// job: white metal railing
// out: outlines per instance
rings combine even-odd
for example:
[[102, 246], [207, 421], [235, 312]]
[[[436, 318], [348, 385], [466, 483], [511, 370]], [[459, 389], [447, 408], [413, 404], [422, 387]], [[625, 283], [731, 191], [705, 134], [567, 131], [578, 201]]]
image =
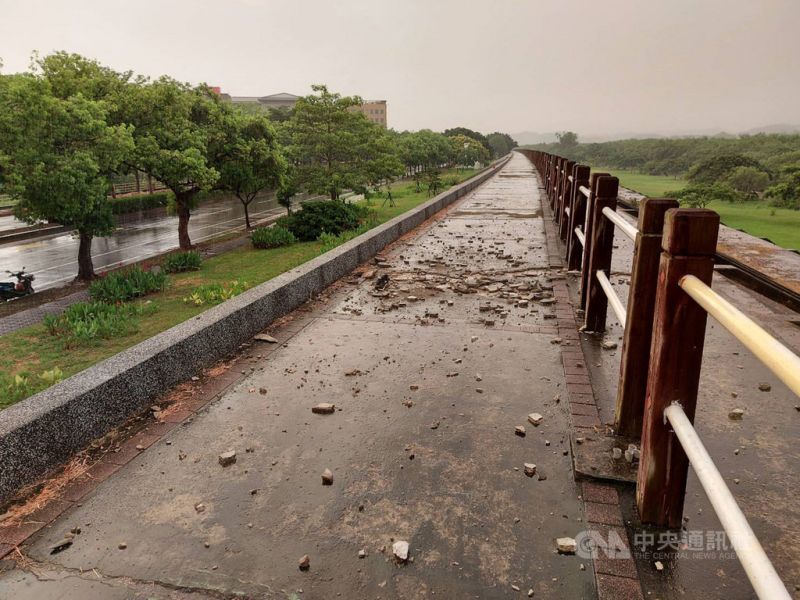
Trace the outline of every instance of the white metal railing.
[[671, 425], [715, 511], [759, 599], [766, 600], [791, 600], [790, 596], [751, 528], [748, 522], [705, 448], [680, 404], [675, 403], [664, 409], [664, 417]]
[[575, 235], [576, 237], [583, 247], [584, 245], [585, 247], [585, 236], [584, 234], [579, 227], [574, 228]]
[[688, 274], [678, 282], [681, 288], [750, 350], [754, 353], [759, 360], [796, 394], [800, 397], [800, 358], [740, 311], [696, 277]]
[[624, 331], [626, 324], [626, 311], [621, 301], [615, 292], [605, 272], [603, 271], [596, 271], [596, 277], [607, 297], [609, 302], [609, 304], [618, 320]]
[[583, 194], [588, 198], [590, 197], [591, 193], [590, 189], [585, 186], [579, 186], [579, 191]]
[[632, 240], [635, 240], [638, 229], [629, 223], [624, 218], [609, 207], [605, 207], [602, 211], [603, 215], [616, 225], [626, 235]]

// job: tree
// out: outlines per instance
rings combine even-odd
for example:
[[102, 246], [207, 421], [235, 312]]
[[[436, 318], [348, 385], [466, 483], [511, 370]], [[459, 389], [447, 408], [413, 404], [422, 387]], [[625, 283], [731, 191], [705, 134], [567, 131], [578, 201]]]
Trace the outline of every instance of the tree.
[[734, 189], [745, 194], [751, 198], [756, 199], [759, 193], [764, 191], [769, 182], [769, 175], [765, 172], [756, 168], [747, 166], [742, 166], [734, 168], [725, 179], [725, 183]]
[[89, 99], [78, 93], [67, 98], [56, 97], [49, 81], [40, 75], [28, 73], [22, 75], [0, 76], [0, 167], [6, 192], [20, 200], [15, 210], [18, 217], [32, 223], [41, 220], [55, 221], [75, 230], [79, 238], [78, 265], [78, 280], [88, 280], [94, 277], [91, 248], [93, 237], [111, 234], [114, 224], [110, 205], [107, 199], [111, 175], [134, 150], [131, 128], [124, 125], [109, 125], [107, 108], [103, 102]]
[[444, 136], [449, 137], [454, 137], [459, 135], [463, 135], [479, 142], [488, 152], [492, 152], [486, 136], [478, 132], [465, 127], [456, 127], [448, 129], [443, 132]]
[[518, 146], [517, 142], [509, 135], [505, 133], [493, 132], [487, 136], [487, 141], [493, 158], [499, 158], [506, 155], [514, 148]]
[[359, 97], [344, 97], [337, 93], [330, 93], [325, 85], [313, 85], [314, 94], [300, 98], [295, 105], [294, 114], [289, 124], [292, 135], [291, 155], [296, 167], [298, 185], [310, 193], [327, 194], [334, 201], [344, 189], [362, 186], [367, 182], [367, 176], [363, 169], [362, 154], [377, 126], [367, 120], [361, 112], [353, 109], [363, 103]]
[[800, 209], [800, 166], [787, 166], [782, 169], [779, 182], [769, 187], [765, 192], [765, 196], [773, 199], [773, 204], [777, 206], [795, 209], [796, 210]]
[[742, 195], [728, 186], [721, 184], [691, 184], [680, 190], [667, 192], [665, 196], [677, 199], [682, 206], [687, 206], [693, 208], [704, 208], [712, 201], [726, 201], [732, 203], [742, 200]]
[[686, 179], [693, 183], [706, 183], [710, 184], [724, 181], [733, 171], [739, 167], [750, 167], [762, 172], [767, 171], [759, 161], [744, 155], [738, 154], [720, 154], [698, 163], [690, 169]]
[[361, 147], [361, 154], [362, 168], [367, 186], [377, 191], [384, 187], [388, 190], [391, 183], [403, 173], [404, 165], [399, 155], [399, 149], [389, 135], [382, 127], [373, 124], [373, 130], [367, 142]]
[[568, 150], [572, 149], [578, 145], [578, 134], [574, 132], [570, 131], [564, 131], [562, 132], [558, 132], [554, 135], [556, 135], [558, 145], [564, 150]]
[[190, 216], [200, 192], [209, 189], [218, 181], [219, 173], [215, 165], [224, 148], [226, 139], [223, 112], [232, 108], [222, 106], [218, 97], [205, 86], [192, 87], [163, 76], [155, 81], [144, 81], [127, 87], [120, 101], [122, 119], [134, 125], [135, 152], [129, 164], [160, 181], [173, 192], [179, 221], [178, 228], [180, 249], [189, 250], [192, 246], [188, 230]]
[[472, 165], [476, 162], [483, 162], [489, 159], [489, 153], [483, 145], [474, 139], [461, 134], [449, 137], [457, 164], [468, 166]]
[[261, 191], [278, 186], [286, 166], [285, 160], [278, 147], [275, 132], [266, 116], [259, 114], [247, 114], [236, 111], [231, 111], [224, 114], [226, 125], [224, 129], [226, 135], [217, 165], [220, 174], [218, 186], [233, 193], [240, 201], [244, 208], [246, 227], [251, 229], [249, 205]]

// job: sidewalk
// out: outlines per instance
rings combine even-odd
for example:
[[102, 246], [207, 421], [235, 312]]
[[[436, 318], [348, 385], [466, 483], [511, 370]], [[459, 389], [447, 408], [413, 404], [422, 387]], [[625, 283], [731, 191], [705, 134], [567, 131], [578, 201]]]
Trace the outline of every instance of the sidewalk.
[[[556, 552], [556, 537], [576, 537], [586, 526], [580, 486], [573, 479], [568, 435], [570, 411], [561, 353], [576, 343], [559, 337], [556, 296], [566, 297], [562, 270], [551, 271], [537, 183], [527, 159], [517, 154], [500, 174], [394, 246], [358, 275], [337, 284], [322, 298], [297, 311], [288, 327], [271, 330], [281, 345], [254, 342], [239, 360], [243, 375], [215, 401], [198, 410], [173, 413], [93, 469], [97, 479], [64, 493], [61, 516], [8, 555], [0, 582], [0, 596], [18, 598], [231, 598], [494, 598], [521, 597], [585, 599], [596, 598], [592, 561]], [[614, 578], [623, 591], [616, 598], [640, 597], [635, 579]], [[410, 561], [400, 565], [391, 553], [394, 541], [409, 542]], [[206, 376], [185, 388], [190, 398], [214, 382]], [[331, 415], [312, 414], [311, 408], [324, 401], [337, 404]], [[50, 549], [77, 528], [68, 547], [53, 555]], [[235, 464], [220, 466], [220, 453], [235, 450]], [[329, 468], [334, 484], [323, 487], [320, 475]], [[15, 533], [3, 522], [0, 545]], [[310, 570], [300, 571], [297, 560], [310, 556]], [[526, 417], [535, 411], [544, 417], [536, 427]], [[536, 475], [526, 476], [524, 463], [536, 463]], [[18, 525], [34, 530], [35, 515]], [[518, 425], [527, 429], [524, 437], [514, 434]]]

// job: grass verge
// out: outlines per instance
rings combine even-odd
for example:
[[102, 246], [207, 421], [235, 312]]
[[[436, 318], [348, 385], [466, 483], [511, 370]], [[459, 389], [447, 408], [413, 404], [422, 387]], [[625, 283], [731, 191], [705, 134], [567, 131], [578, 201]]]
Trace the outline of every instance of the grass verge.
[[[0, 337], [0, 410], [48, 387], [61, 378], [66, 378], [178, 324], [208, 309], [209, 305], [183, 301], [198, 287], [216, 284], [224, 287], [234, 280], [253, 286], [260, 284], [304, 263], [335, 247], [327, 239], [264, 250], [253, 249], [250, 245], [207, 259], [199, 270], [171, 275], [166, 289], [135, 302], [149, 304], [146, 314], [137, 319], [135, 329], [130, 334], [89, 344], [65, 348], [64, 339], [50, 335], [42, 323]], [[404, 181], [393, 184], [392, 193], [396, 206], [391, 207], [380, 197], [373, 197], [369, 203], [374, 213], [373, 226], [383, 223], [415, 207], [429, 199], [425, 190], [417, 192], [414, 183]], [[476, 174], [474, 170], [444, 171], [442, 178], [444, 182], [463, 181]], [[340, 236], [338, 244], [346, 242], [349, 236]]]

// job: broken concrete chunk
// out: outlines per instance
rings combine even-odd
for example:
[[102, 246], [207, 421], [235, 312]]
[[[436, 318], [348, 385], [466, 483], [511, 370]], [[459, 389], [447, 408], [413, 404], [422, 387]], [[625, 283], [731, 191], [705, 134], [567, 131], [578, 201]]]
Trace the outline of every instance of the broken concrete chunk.
[[767, 392], [771, 390], [771, 385], [768, 383], [759, 383], [758, 388], [760, 391]]
[[516, 426], [515, 429], [515, 433], [516, 435], [521, 437], [525, 437], [526, 433], [524, 426]]
[[332, 472], [328, 469], [326, 468], [323, 472], [321, 476], [322, 478], [322, 484], [325, 485], [332, 485], [333, 483], [333, 476]]
[[612, 456], [615, 460], [619, 460], [622, 456], [623, 453], [621, 449], [616, 447], [612, 449]]
[[558, 553], [563, 554], [574, 554], [577, 549], [577, 544], [575, 539], [568, 537], [557, 538], [556, 542]]
[[255, 340], [264, 342], [269, 343], [278, 343], [278, 340], [271, 336], [267, 334], [258, 334], [254, 336]]
[[229, 450], [219, 455], [218, 459], [221, 466], [226, 467], [235, 463], [236, 461], [236, 452], [233, 450]]
[[309, 555], [305, 555], [299, 560], [298, 564], [299, 568], [301, 571], [305, 571], [309, 569], [310, 567], [310, 559]]
[[532, 413], [528, 415], [528, 421], [535, 426], [537, 426], [542, 422], [543, 418], [543, 416], [539, 413]]
[[617, 343], [613, 341], [607, 340], [602, 343], [602, 348], [606, 350], [612, 350], [617, 348]]
[[50, 554], [56, 554], [70, 547], [73, 543], [73, 538], [65, 538], [60, 541], [50, 546]]
[[367, 555], [366, 551], [362, 549], [358, 551], [358, 558], [362, 559], [366, 557]]
[[329, 403], [320, 403], [311, 408], [312, 413], [319, 414], [331, 414], [335, 412], [335, 404]]
[[528, 477], [532, 477], [536, 474], [536, 470], [537, 468], [535, 464], [531, 463], [524, 463], [524, 472]]
[[744, 410], [739, 408], [730, 411], [728, 416], [730, 420], [742, 420], [744, 414]]
[[409, 543], [406, 541], [399, 540], [393, 543], [392, 549], [393, 554], [398, 561], [403, 562], [408, 561], [409, 555]]

